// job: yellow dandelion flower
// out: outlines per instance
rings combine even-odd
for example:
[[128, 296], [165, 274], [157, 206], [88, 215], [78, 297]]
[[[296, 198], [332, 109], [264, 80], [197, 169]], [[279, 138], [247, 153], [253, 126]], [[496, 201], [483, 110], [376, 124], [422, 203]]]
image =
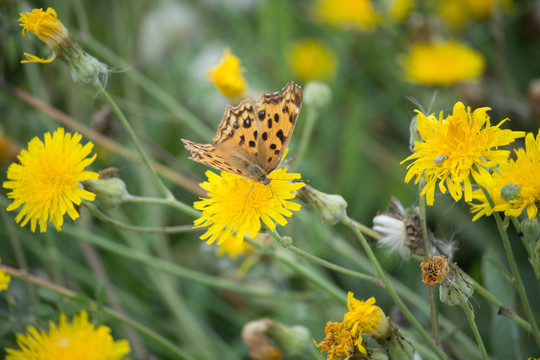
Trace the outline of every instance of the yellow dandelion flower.
[[353, 335], [356, 336], [362, 333], [375, 337], [380, 337], [386, 335], [390, 328], [390, 324], [381, 308], [373, 304], [377, 301], [372, 297], [366, 301], [361, 301], [354, 298], [354, 294], [349, 291], [348, 294], [347, 304], [349, 311], [344, 316], [343, 322], [350, 330]]
[[242, 256], [254, 253], [256, 250], [252, 245], [246, 242], [242, 241], [236, 241], [236, 237], [230, 236], [222, 242], [218, 244], [218, 246], [216, 249], [216, 254], [221, 257], [225, 257], [226, 256], [235, 261], [239, 256]]
[[[532, 133], [527, 134], [525, 140], [525, 149], [521, 148], [516, 151], [516, 160], [508, 159], [508, 161], [500, 164], [498, 169], [492, 174], [487, 173], [476, 181], [487, 189], [494, 203], [494, 208], [491, 207], [483, 191], [481, 189], [473, 191], [473, 198], [478, 201], [473, 204], [471, 210], [475, 214], [473, 221], [484, 215], [489, 216], [495, 211], [504, 211], [505, 215], [517, 217], [526, 209], [528, 217], [531, 220], [536, 218], [540, 204], [540, 179], [538, 175], [540, 172], [540, 130], [535, 139]], [[504, 192], [509, 185], [514, 185], [515, 193], [505, 200]]]
[[498, 7], [504, 10], [508, 9], [512, 3], [512, 0], [455, 0], [451, 1], [437, 1], [437, 12], [442, 19], [451, 27], [455, 29], [460, 29], [472, 21], [483, 20], [487, 19], [492, 16]]
[[334, 77], [336, 72], [337, 60], [335, 53], [329, 48], [319, 41], [314, 39], [306, 39], [297, 42], [292, 45], [288, 54], [289, 63], [295, 76], [305, 81], [314, 80], [331, 81]]
[[72, 360], [76, 359], [109, 360], [123, 360], [130, 350], [128, 340], [121, 340], [115, 341], [110, 334], [111, 328], [100, 324], [96, 329], [88, 320], [88, 315], [87, 311], [83, 311], [74, 317], [72, 323], [67, 322], [65, 313], [60, 314], [60, 321], [58, 326], [51, 320], [49, 332], [39, 330], [32, 326], [27, 327], [27, 334], [17, 334], [17, 343], [21, 350], [7, 348], [6, 360]]
[[208, 226], [206, 233], [202, 235], [201, 239], [208, 239], [206, 243], [212, 243], [217, 240], [220, 244], [236, 231], [236, 241], [242, 241], [246, 234], [253, 238], [261, 228], [260, 220], [271, 230], [276, 229], [274, 221], [283, 226], [288, 222], [284, 216], [291, 217], [294, 211], [299, 211], [302, 206], [289, 200], [295, 197], [294, 192], [305, 185], [301, 183], [294, 183], [289, 181], [301, 178], [300, 174], [294, 173], [287, 173], [287, 169], [276, 169], [268, 175], [275, 180], [268, 185], [246, 179], [238, 175], [224, 172], [219, 175], [207, 170], [208, 182], [201, 183], [201, 187], [208, 191], [208, 198], [203, 198], [199, 201], [194, 203], [194, 208], [203, 211], [202, 216], [194, 222], [196, 228]]
[[[59, 19], [58, 21], [56, 10], [49, 8], [45, 11], [42, 9], [33, 9], [32, 12], [21, 13], [19, 18], [20, 26], [23, 26], [22, 35], [24, 36], [29, 32], [35, 34], [39, 39], [47, 44], [54, 51], [62, 46], [70, 36], [68, 31]], [[27, 60], [20, 61], [23, 63], [35, 62], [48, 63], [54, 60], [57, 54], [54, 54], [47, 60], [25, 53]]]
[[314, 342], [317, 347], [321, 349], [321, 356], [325, 351], [328, 355], [326, 360], [338, 360], [343, 358], [348, 359], [353, 354], [356, 345], [360, 353], [367, 354], [366, 350], [362, 345], [362, 338], [360, 335], [355, 341], [355, 339], [348, 329], [343, 323], [333, 322], [327, 322], [325, 329], [326, 338], [319, 343]]
[[484, 167], [492, 167], [505, 162], [509, 155], [509, 150], [497, 150], [497, 147], [510, 144], [517, 138], [523, 137], [526, 133], [519, 131], [504, 130], [499, 128], [507, 119], [503, 120], [495, 126], [491, 126], [490, 119], [486, 112], [491, 109], [486, 107], [477, 109], [471, 114], [471, 110], [459, 102], [454, 105], [453, 114], [444, 119], [442, 111], [438, 121], [434, 115], [426, 116], [417, 111], [417, 130], [424, 141], [415, 143], [414, 153], [400, 163], [414, 160], [407, 168], [409, 169], [405, 179], [406, 184], [416, 175], [415, 185], [422, 177], [426, 183], [420, 195], [426, 195], [427, 205], [433, 205], [436, 183], [443, 194], [448, 190], [450, 194], [457, 202], [465, 192], [465, 202], [470, 202], [472, 198], [472, 190], [470, 180], [471, 173], [476, 181], [488, 172]]
[[380, 17], [375, 11], [370, 0], [319, 0], [313, 10], [315, 17], [323, 23], [330, 25], [353, 29], [366, 32], [372, 31], [380, 22]]
[[485, 68], [485, 61], [482, 55], [469, 47], [455, 42], [437, 42], [425, 44], [416, 44], [410, 50], [409, 54], [402, 58], [405, 74], [409, 81], [420, 84], [430, 86], [449, 86], [459, 82], [474, 81], [482, 74]]
[[23, 206], [15, 220], [25, 226], [30, 220], [32, 232], [35, 232], [37, 222], [39, 222], [41, 232], [45, 232], [47, 228], [47, 220], [51, 221], [59, 232], [63, 223], [63, 217], [66, 211], [72, 220], [77, 219], [79, 215], [73, 204], [79, 205], [83, 199], [91, 201], [95, 198], [94, 194], [85, 190], [80, 187], [80, 182], [88, 179], [97, 180], [98, 173], [83, 170], [95, 160], [96, 155], [87, 158], [94, 145], [90, 142], [83, 146], [80, 142], [82, 136], [77, 133], [73, 135], [64, 132], [64, 128], [59, 128], [51, 135], [48, 131], [44, 136], [44, 143], [37, 136], [28, 143], [28, 150], [22, 150], [18, 158], [20, 163], [14, 163], [9, 166], [7, 173], [8, 181], [3, 182], [3, 187], [13, 190], [6, 195], [14, 202], [6, 208], [8, 212]]
[[246, 71], [241, 65], [240, 59], [232, 54], [229, 48], [226, 48], [223, 56], [219, 65], [211, 69], [207, 73], [207, 77], [209, 81], [213, 82], [221, 93], [235, 102], [246, 97], [246, 89], [247, 87], [245, 77], [241, 74]]
[[56, 56], [69, 66], [73, 80], [85, 83], [100, 84], [103, 86], [107, 82], [109, 71], [106, 65], [102, 63], [84, 51], [71, 35], [59, 19], [55, 10], [49, 7], [46, 12], [41, 9], [33, 9], [32, 12], [21, 13], [18, 21], [23, 28], [22, 35], [24, 36], [29, 32], [34, 34], [53, 50], [53, 55], [48, 59], [42, 59], [34, 55], [24, 53], [27, 59], [20, 62], [22, 63], [48, 63], [54, 60]]
[[[11, 278], [9, 274], [2, 270], [0, 270], [0, 291], [5, 290], [7, 289], [9, 284], [11, 280]], [[1, 260], [0, 258], [0, 262], [1, 264]]]

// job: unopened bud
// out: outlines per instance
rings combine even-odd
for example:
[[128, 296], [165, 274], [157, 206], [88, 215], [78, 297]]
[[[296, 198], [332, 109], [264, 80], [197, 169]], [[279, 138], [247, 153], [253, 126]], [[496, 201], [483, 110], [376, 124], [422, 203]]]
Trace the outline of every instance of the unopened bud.
[[315, 108], [319, 108], [323, 107], [328, 104], [331, 99], [331, 91], [329, 87], [326, 83], [319, 81], [311, 81], [306, 84], [304, 91], [304, 103]]
[[323, 193], [307, 185], [297, 191], [297, 197], [302, 201], [312, 206], [319, 214], [323, 223], [327, 225], [334, 225], [343, 220], [346, 216], [347, 202], [339, 195]]
[[114, 177], [112, 178], [94, 180], [87, 180], [82, 182], [86, 190], [87, 190], [96, 194], [96, 198], [105, 208], [110, 209], [119, 206], [129, 194], [128, 194], [125, 183], [119, 178]]
[[502, 197], [504, 201], [508, 201], [515, 200], [519, 198], [520, 191], [520, 187], [517, 185], [513, 183], [509, 183], [505, 185], [504, 185], [501, 190], [501, 197]]
[[474, 287], [472, 279], [470, 277], [454, 264], [452, 264], [450, 272], [445, 277], [439, 288], [439, 296], [441, 301], [451, 306], [457, 305], [461, 305], [463, 301], [467, 301], [474, 291]]

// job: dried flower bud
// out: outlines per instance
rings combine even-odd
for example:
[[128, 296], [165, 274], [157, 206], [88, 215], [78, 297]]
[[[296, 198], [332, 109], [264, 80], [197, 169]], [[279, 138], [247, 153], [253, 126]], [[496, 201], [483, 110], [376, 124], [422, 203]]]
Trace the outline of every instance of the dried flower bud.
[[297, 191], [297, 197], [302, 201], [312, 206], [319, 214], [323, 223], [327, 225], [334, 225], [343, 220], [346, 216], [347, 202], [340, 195], [336, 195], [323, 193], [307, 185]]
[[283, 350], [276, 347], [270, 342], [266, 334], [268, 330], [269, 323], [274, 320], [269, 319], [262, 319], [250, 322], [245, 325], [242, 330], [242, 338], [248, 349], [251, 359], [256, 360], [280, 360], [283, 356]]
[[432, 257], [430, 254], [430, 258], [428, 262], [422, 262], [420, 265], [422, 269], [422, 280], [426, 286], [432, 287], [436, 284], [441, 283], [443, 279], [450, 271], [450, 260], [444, 256], [438, 256]]
[[461, 305], [463, 301], [465, 301], [474, 293], [474, 286], [471, 278], [458, 267], [454, 264], [451, 264], [451, 270], [444, 279], [439, 288], [439, 296], [441, 301], [451, 306], [457, 305]]

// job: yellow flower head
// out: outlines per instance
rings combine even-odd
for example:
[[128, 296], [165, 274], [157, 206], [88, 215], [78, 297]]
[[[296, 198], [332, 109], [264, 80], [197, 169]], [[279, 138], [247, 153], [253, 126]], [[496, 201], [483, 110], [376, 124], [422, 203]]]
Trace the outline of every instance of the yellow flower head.
[[[9, 284], [11, 280], [11, 278], [9, 274], [2, 270], [0, 270], [0, 291], [5, 290], [7, 289]], [[1, 259], [0, 262], [1, 264]]]
[[96, 195], [81, 188], [79, 182], [90, 179], [97, 180], [98, 173], [83, 170], [95, 160], [96, 155], [87, 158], [94, 145], [90, 142], [83, 146], [80, 142], [82, 136], [78, 134], [73, 135], [64, 132], [64, 128], [58, 128], [52, 136], [48, 131], [44, 136], [44, 143], [37, 136], [28, 143], [28, 150], [22, 150], [18, 158], [20, 163], [14, 163], [9, 166], [7, 174], [8, 181], [3, 182], [3, 187], [13, 190], [6, 195], [14, 202], [7, 208], [8, 212], [23, 206], [15, 220], [25, 226], [30, 220], [32, 232], [36, 230], [36, 224], [39, 222], [41, 232], [45, 232], [47, 228], [47, 220], [51, 221], [59, 232], [63, 223], [63, 216], [66, 212], [74, 220], [80, 216], [74, 206], [80, 204], [82, 199], [92, 201]]
[[60, 314], [60, 321], [58, 327], [54, 322], [50, 321], [50, 328], [48, 333], [31, 326], [27, 327], [27, 334], [17, 334], [17, 343], [22, 350], [7, 349], [6, 360], [72, 360], [76, 359], [85, 360], [123, 360], [131, 349], [127, 340], [114, 341], [110, 333], [110, 328], [100, 324], [96, 329], [88, 320], [88, 313], [83, 311], [75, 316], [72, 323], [67, 322], [65, 313]]
[[98, 84], [105, 86], [109, 74], [109, 70], [106, 65], [84, 51], [81, 47], [73, 38], [58, 18], [54, 9], [48, 8], [46, 12], [41, 9], [33, 9], [32, 12], [21, 13], [19, 18], [20, 26], [23, 26], [22, 35], [24, 36], [29, 32], [33, 33], [53, 50], [53, 55], [48, 59], [42, 59], [34, 55], [24, 53], [27, 59], [20, 62], [23, 63], [50, 63], [57, 57], [69, 66], [73, 80], [85, 83]]
[[504, 9], [508, 9], [512, 3], [512, 0], [454, 0], [452, 1], [437, 1], [437, 11], [440, 17], [454, 29], [459, 29], [471, 21], [483, 20], [492, 16], [497, 9], [497, 7]]
[[321, 22], [329, 25], [355, 29], [360, 31], [369, 32], [373, 30], [380, 23], [380, 17], [374, 10], [370, 0], [319, 0], [313, 9], [315, 15]]
[[[41, 40], [47, 44], [55, 52], [68, 38], [70, 36], [68, 31], [57, 17], [55, 10], [49, 7], [46, 12], [41, 9], [33, 9], [32, 12], [21, 13], [19, 18], [20, 26], [23, 26], [22, 35], [24, 36], [29, 32], [34, 33]], [[25, 63], [32, 62], [50, 62], [55, 59], [56, 54], [47, 60], [40, 59], [32, 55], [24, 53], [28, 59], [21, 62]]]
[[337, 60], [335, 53], [319, 41], [314, 39], [308, 39], [294, 43], [289, 52], [289, 62], [295, 76], [305, 81], [314, 80], [331, 81], [334, 77], [336, 72]]
[[375, 337], [385, 336], [390, 328], [390, 324], [381, 308], [373, 304], [377, 301], [372, 297], [366, 301], [361, 301], [354, 298], [354, 294], [349, 291], [348, 294], [347, 304], [349, 311], [344, 316], [343, 322], [350, 330], [353, 335], [357, 336], [362, 333]]
[[[489, 216], [495, 211], [504, 211], [505, 215], [517, 217], [526, 209], [528, 218], [532, 220], [537, 216], [540, 203], [540, 130], [535, 140], [533, 133], [527, 133], [525, 140], [525, 150], [521, 148], [515, 151], [517, 156], [515, 160], [511, 159], [500, 164], [498, 169], [492, 174], [486, 173], [476, 181], [488, 190], [491, 197], [494, 203], [494, 208], [491, 207], [483, 191], [481, 189], [473, 191], [473, 198], [480, 202], [472, 204], [471, 212], [476, 213], [473, 219], [473, 221], [484, 215]], [[509, 184], [514, 184], [517, 191], [514, 197], [503, 199], [503, 193]]]
[[289, 217], [293, 215], [292, 211], [297, 211], [301, 208], [299, 204], [289, 201], [295, 197], [294, 192], [305, 185], [301, 183], [293, 183], [289, 181], [300, 178], [300, 174], [288, 173], [286, 169], [277, 169], [270, 173], [269, 177], [274, 179], [268, 186], [258, 182], [254, 182], [238, 175], [224, 172], [219, 175], [207, 170], [208, 182], [201, 183], [201, 187], [208, 191], [208, 198], [203, 198], [199, 201], [194, 203], [194, 207], [203, 212], [202, 216], [194, 222], [195, 227], [210, 226], [201, 239], [208, 239], [206, 243], [212, 243], [218, 239], [218, 244], [226, 240], [232, 233], [236, 231], [236, 241], [241, 242], [246, 234], [253, 238], [261, 228], [261, 220], [271, 231], [275, 229], [274, 221], [283, 226], [287, 223], [285, 216]]
[[367, 353], [366, 349], [362, 346], [362, 339], [361, 335], [355, 339], [348, 329], [343, 323], [333, 322], [327, 322], [325, 329], [326, 338], [318, 344], [314, 341], [315, 345], [321, 349], [321, 356], [324, 351], [328, 354], [327, 360], [338, 360], [343, 358], [347, 359], [353, 354], [355, 345], [361, 353], [365, 354]]
[[453, 198], [458, 201], [465, 192], [465, 202], [470, 202], [472, 198], [472, 190], [470, 180], [470, 174], [477, 180], [488, 172], [484, 167], [492, 167], [505, 162], [510, 152], [502, 149], [497, 151], [497, 147], [510, 144], [517, 138], [523, 137], [526, 133], [518, 131], [504, 130], [499, 128], [506, 120], [501, 121], [495, 126], [491, 126], [487, 107], [476, 109], [473, 113], [460, 102], [454, 105], [453, 114], [444, 119], [441, 111], [438, 121], [434, 115], [427, 116], [417, 111], [417, 130], [424, 141], [415, 143], [414, 153], [400, 163], [415, 160], [408, 167], [408, 172], [405, 178], [406, 184], [416, 175], [415, 184], [423, 177], [426, 183], [420, 195], [426, 195], [427, 205], [433, 205], [435, 189], [437, 182], [441, 192], [445, 193], [447, 189]]
[[403, 58], [403, 62], [404, 70], [409, 81], [428, 86], [448, 86], [459, 82], [468, 81], [474, 81], [483, 73], [485, 66], [485, 61], [481, 54], [466, 46], [455, 42], [437, 42], [428, 44], [417, 44], [412, 47], [408, 55]]
[[246, 70], [241, 65], [240, 59], [232, 54], [229, 48], [226, 48], [220, 64], [208, 71], [207, 76], [208, 80], [214, 83], [220, 92], [235, 102], [239, 99], [242, 99], [246, 97], [246, 81], [242, 74]]

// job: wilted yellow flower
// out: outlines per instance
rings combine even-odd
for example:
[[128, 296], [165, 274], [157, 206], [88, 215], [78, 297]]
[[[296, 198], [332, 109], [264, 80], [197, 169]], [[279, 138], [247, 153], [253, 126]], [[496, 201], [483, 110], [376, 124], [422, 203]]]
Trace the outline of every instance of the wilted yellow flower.
[[371, 31], [380, 23], [380, 17], [375, 11], [370, 0], [319, 0], [313, 10], [316, 17], [323, 23], [331, 25], [363, 31]]
[[357, 337], [353, 337], [348, 328], [343, 323], [333, 322], [327, 322], [325, 329], [326, 338], [318, 344], [314, 341], [315, 345], [321, 349], [321, 356], [324, 351], [328, 354], [327, 360], [332, 360], [347, 359], [352, 355], [355, 350], [355, 345], [361, 353], [365, 354], [367, 353], [366, 349], [362, 346], [362, 339], [361, 334]]
[[[6, 271], [0, 270], [0, 291], [5, 290], [7, 289], [11, 279], [10, 275], [5, 272]], [[0, 262], [1, 264], [1, 260], [0, 258]]]
[[66, 212], [74, 220], [80, 216], [73, 204], [79, 205], [82, 199], [92, 201], [96, 195], [81, 188], [79, 183], [85, 180], [98, 178], [98, 173], [83, 170], [92, 163], [96, 157], [87, 158], [94, 145], [90, 142], [83, 146], [80, 142], [82, 136], [76, 133], [72, 137], [71, 133], [65, 133], [63, 128], [58, 128], [52, 136], [48, 131], [44, 136], [44, 143], [37, 136], [28, 143], [28, 150], [22, 150], [18, 158], [20, 163], [14, 163], [9, 166], [7, 173], [8, 181], [3, 182], [3, 187], [13, 190], [6, 195], [14, 202], [7, 208], [9, 212], [23, 206], [15, 220], [25, 226], [30, 220], [32, 232], [36, 230], [36, 224], [39, 222], [41, 232], [45, 232], [47, 228], [47, 220], [51, 221], [59, 232], [63, 223], [63, 216]]
[[110, 334], [111, 328], [100, 324], [96, 329], [88, 320], [88, 313], [84, 310], [78, 315], [74, 316], [73, 323], [67, 322], [65, 313], [60, 314], [60, 321], [58, 326], [51, 320], [49, 332], [38, 330], [32, 326], [27, 327], [27, 334], [17, 334], [17, 343], [21, 350], [7, 348], [6, 360], [72, 360], [76, 359], [109, 360], [123, 360], [131, 349], [127, 340], [115, 341]]
[[[528, 217], [531, 220], [536, 218], [540, 201], [540, 130], [535, 140], [533, 133], [527, 133], [525, 140], [525, 149], [521, 148], [516, 151], [516, 160], [508, 158], [508, 161], [500, 164], [498, 169], [493, 172], [493, 174], [487, 173], [484, 174], [476, 181], [481, 185], [487, 189], [494, 203], [494, 207], [492, 208], [483, 191], [481, 189], [473, 191], [473, 199], [480, 201], [472, 204], [471, 211], [475, 214], [473, 221], [484, 215], [489, 216], [495, 211], [504, 211], [505, 215], [517, 217], [526, 209]], [[512, 184], [515, 186], [516, 194], [510, 198], [504, 199], [505, 186], [507, 187]]]
[[425, 262], [421, 262], [420, 266], [422, 270], [422, 282], [427, 286], [432, 287], [436, 284], [440, 283], [443, 279], [450, 271], [450, 267], [451, 263], [447, 257], [443, 256], [437, 256], [433, 257], [429, 254], [429, 261]]
[[474, 81], [483, 73], [485, 66], [485, 61], [481, 54], [472, 49], [467, 46], [454, 42], [437, 42], [426, 44], [417, 44], [412, 47], [408, 55], [403, 58], [403, 63], [405, 74], [409, 81], [424, 85], [447, 86], [460, 82], [469, 81]]
[[30, 63], [34, 62], [43, 63], [48, 63], [54, 60], [56, 56], [69, 66], [74, 81], [80, 81], [86, 83], [99, 84], [103, 85], [107, 82], [108, 74], [108, 67], [84, 51], [81, 47], [72, 37], [59, 19], [54, 9], [48, 8], [46, 12], [41, 9], [33, 9], [32, 12], [21, 13], [19, 18], [20, 26], [23, 26], [22, 35], [24, 36], [29, 32], [33, 33], [50, 47], [54, 53], [49, 59], [43, 59], [27, 53], [23, 53], [28, 58], [20, 63]]
[[390, 328], [390, 324], [381, 308], [373, 304], [377, 301], [372, 297], [366, 301], [361, 301], [354, 298], [354, 294], [349, 291], [348, 294], [347, 304], [349, 311], [344, 316], [343, 322], [350, 330], [353, 335], [357, 336], [362, 333], [375, 337], [375, 338], [383, 336], [387, 333]]
[[400, 163], [415, 160], [408, 167], [408, 172], [405, 178], [406, 184], [416, 175], [415, 185], [422, 177], [426, 183], [420, 195], [426, 195], [427, 205], [433, 205], [436, 183], [443, 194], [448, 190], [451, 195], [457, 202], [465, 192], [465, 201], [469, 203], [472, 199], [472, 189], [470, 181], [470, 174], [477, 181], [488, 172], [484, 167], [492, 167], [505, 162], [509, 155], [509, 150], [497, 150], [498, 147], [510, 144], [517, 138], [523, 137], [526, 133], [519, 131], [504, 130], [499, 128], [507, 119], [503, 120], [495, 126], [491, 126], [487, 107], [476, 109], [471, 115], [471, 110], [459, 102], [454, 105], [453, 114], [444, 119], [441, 111], [438, 121], [434, 115], [427, 116], [417, 111], [417, 129], [423, 141], [415, 142], [414, 153]]
[[319, 41], [314, 39], [306, 39], [293, 44], [289, 52], [288, 57], [289, 62], [295, 76], [305, 81], [314, 80], [331, 81], [334, 77], [336, 72], [337, 60], [335, 53], [329, 48]]
[[207, 77], [209, 81], [213, 82], [221, 93], [235, 102], [246, 97], [246, 87], [247, 89], [246, 81], [242, 74], [246, 70], [241, 65], [240, 59], [232, 54], [229, 48], [226, 48], [223, 56], [219, 65], [211, 69], [207, 73]]
[[204, 182], [200, 186], [208, 191], [208, 197], [194, 203], [194, 208], [203, 211], [202, 216], [194, 222], [196, 228], [210, 226], [201, 239], [208, 239], [206, 243], [212, 243], [217, 240], [219, 244], [228, 239], [230, 235], [236, 232], [236, 241], [241, 242], [246, 234], [252, 238], [258, 233], [261, 227], [261, 220], [271, 232], [276, 228], [274, 221], [283, 226], [288, 222], [283, 216], [291, 217], [293, 211], [297, 211], [301, 208], [299, 204], [289, 201], [295, 197], [294, 192], [305, 185], [301, 183], [289, 182], [295, 179], [300, 179], [300, 174], [292, 173], [287, 173], [287, 169], [276, 169], [268, 175], [273, 179], [269, 185], [265, 185], [259, 182], [254, 182], [238, 175], [224, 172], [219, 175], [207, 170], [208, 182]]

